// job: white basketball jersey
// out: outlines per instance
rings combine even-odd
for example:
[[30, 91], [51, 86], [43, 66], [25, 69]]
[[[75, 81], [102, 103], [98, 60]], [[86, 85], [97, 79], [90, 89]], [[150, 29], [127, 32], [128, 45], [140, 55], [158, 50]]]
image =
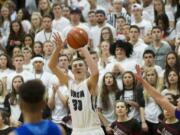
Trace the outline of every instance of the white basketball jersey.
[[82, 82], [78, 84], [74, 83], [76, 82], [71, 80], [68, 85], [69, 87], [70, 92], [69, 97], [69, 104], [72, 117], [72, 124], [73, 128], [85, 128], [96, 127], [100, 127], [100, 121], [97, 112], [95, 112], [95, 108], [93, 104], [93, 98], [89, 91], [87, 84], [87, 80], [85, 80]]

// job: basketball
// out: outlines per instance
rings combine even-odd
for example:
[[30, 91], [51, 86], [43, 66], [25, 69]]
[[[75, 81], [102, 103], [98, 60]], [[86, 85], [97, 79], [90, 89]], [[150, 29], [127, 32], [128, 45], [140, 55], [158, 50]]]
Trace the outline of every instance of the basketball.
[[86, 31], [81, 28], [76, 28], [78, 27], [74, 28], [68, 33], [67, 38], [67, 42], [72, 48], [77, 49], [85, 46], [86, 44], [87, 46], [88, 40], [88, 35]]

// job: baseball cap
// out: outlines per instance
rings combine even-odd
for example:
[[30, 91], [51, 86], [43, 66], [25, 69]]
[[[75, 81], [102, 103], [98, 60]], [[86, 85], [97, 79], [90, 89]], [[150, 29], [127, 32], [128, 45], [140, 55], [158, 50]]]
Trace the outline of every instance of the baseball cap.
[[132, 5], [132, 10], [142, 10], [143, 9], [141, 5], [137, 3], [136, 3]]
[[96, 14], [104, 14], [102, 15], [106, 16], [106, 14], [104, 10], [100, 9], [98, 9], [97, 11], [96, 9]]
[[70, 14], [75, 14], [73, 13], [81, 14], [81, 12], [80, 8], [76, 7], [71, 7]]

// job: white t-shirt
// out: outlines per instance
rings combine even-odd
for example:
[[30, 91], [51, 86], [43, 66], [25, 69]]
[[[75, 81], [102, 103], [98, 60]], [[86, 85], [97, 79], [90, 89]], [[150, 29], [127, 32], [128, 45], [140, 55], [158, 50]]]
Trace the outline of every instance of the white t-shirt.
[[21, 114], [21, 110], [19, 104], [15, 104], [17, 105], [10, 105], [11, 112], [11, 116], [14, 120], [19, 121], [20, 116]]
[[158, 74], [158, 78], [159, 77], [163, 78], [164, 77], [164, 73], [162, 68], [160, 66], [156, 65], [154, 67]]
[[180, 34], [180, 19], [179, 17], [176, 23], [176, 30], [175, 28], [176, 34]]
[[35, 74], [37, 73], [33, 72], [33, 79], [37, 79], [41, 80], [46, 87], [47, 90], [51, 89], [54, 84], [58, 84], [58, 80], [55, 75], [52, 74], [48, 72], [44, 71], [40, 74]]
[[169, 4], [166, 4], [165, 7], [165, 12], [168, 17], [168, 18], [170, 22], [175, 21], [175, 14], [177, 10], [176, 6], [174, 6], [174, 7]]
[[147, 45], [142, 41], [144, 40], [138, 39], [137, 44], [136, 42], [133, 46], [133, 52], [131, 56], [131, 58], [135, 60], [138, 64], [142, 65], [143, 63], [142, 64], [143, 60], [143, 56], [144, 50], [149, 46]]
[[144, 38], [144, 37], [147, 33], [149, 31], [152, 29], [152, 23], [150, 21], [143, 19], [141, 22], [137, 23], [135, 21], [131, 23], [131, 25], [135, 25], [139, 27], [140, 31], [140, 37], [143, 38]]
[[169, 93], [174, 95], [178, 95], [178, 91], [177, 90], [173, 90], [165, 89], [163, 91], [162, 89], [161, 95], [165, 96], [165, 95]]
[[37, 41], [41, 41], [39, 42], [44, 43], [45, 41], [49, 41], [53, 42], [53, 34], [59, 33], [59, 34], [63, 39], [63, 37], [60, 31], [58, 31], [54, 29], [52, 29], [52, 32], [46, 32], [43, 30], [39, 32], [35, 35], [35, 41], [34, 39], [35, 43]]
[[159, 123], [159, 118], [158, 118], [161, 113], [161, 109], [160, 108], [153, 98], [151, 96], [150, 98], [149, 96], [148, 101], [145, 105], [144, 111], [145, 113], [145, 119], [150, 122], [155, 123]]
[[86, 0], [71, 0], [72, 2], [71, 6], [74, 7], [72, 6], [77, 7], [79, 7], [81, 9], [82, 13], [83, 16], [86, 21], [87, 21], [88, 15], [89, 10], [90, 12], [90, 5], [88, 1]]
[[48, 63], [49, 65], [50, 56], [46, 56], [48, 57], [44, 57], [44, 68], [43, 66], [44, 71], [51, 73], [52, 73], [51, 68], [50, 70]]
[[153, 1], [150, 5], [144, 8], [143, 9], [143, 19], [150, 21], [153, 25], [154, 22], [154, 17], [155, 19], [154, 14], [154, 8]]
[[[123, 69], [125, 71], [132, 71], [134, 74], [136, 70], [135, 69], [136, 64], [137, 66], [137, 62], [133, 59], [125, 58], [127, 59], [125, 59], [122, 61], [117, 61], [117, 60], [113, 62], [108, 64], [105, 69], [104, 71], [99, 78], [99, 83], [98, 83], [99, 85], [103, 82], [101, 81], [103, 77], [105, 74], [105, 73], [110, 72], [112, 72], [115, 65], [120, 65]], [[117, 82], [118, 88], [121, 88], [119, 89], [123, 88], [122, 79], [123, 78], [117, 78], [116, 80]]]
[[127, 58], [121, 61], [117, 61], [117, 60], [112, 63], [109, 63], [106, 67], [106, 72], [112, 72], [115, 65], [121, 64], [120, 65], [124, 70], [125, 71], [130, 71], [135, 72], [135, 67], [137, 63], [134, 59]]
[[107, 10], [111, 7], [112, 7], [111, 1], [107, 0], [97, 0], [97, 5], [101, 5], [105, 10], [106, 8], [106, 12], [110, 12]]
[[21, 23], [25, 32], [25, 33], [29, 33], [29, 31], [31, 28], [31, 24], [28, 20], [25, 20], [21, 21]]
[[32, 80], [33, 78], [33, 77], [32, 73], [25, 70], [23, 70], [23, 71], [19, 73], [15, 72], [13, 72], [8, 75], [7, 82], [7, 90], [11, 90], [12, 86], [12, 81], [15, 76], [19, 75], [23, 77], [24, 81], [25, 82], [29, 80]]
[[104, 23], [106, 24], [102, 27], [96, 26], [92, 28], [90, 32], [91, 32], [91, 33], [93, 44], [94, 49], [95, 49], [99, 46], [100, 42], [101, 31], [103, 27], [110, 27], [111, 30], [113, 34], [113, 38], [116, 39], [116, 32], [115, 28], [111, 25], [107, 23]]
[[[59, 124], [60, 123], [62, 123], [62, 119], [66, 116], [68, 115], [68, 108], [65, 106], [63, 104], [57, 93], [58, 92], [59, 92], [64, 96], [68, 96], [68, 90], [66, 86], [60, 86], [55, 95], [55, 107], [52, 111], [52, 121]], [[49, 96], [49, 98], [52, 97], [53, 91], [54, 90], [50, 89]]]
[[33, 72], [33, 66], [31, 62], [27, 63], [29, 64], [23, 64], [23, 70], [27, 70], [29, 72]]
[[52, 22], [52, 28], [55, 29], [60, 32], [64, 32], [63, 31], [66, 27], [70, 25], [70, 21], [66, 18], [65, 17], [61, 17], [58, 19], [54, 19]]
[[9, 74], [13, 73], [15, 71], [13, 70], [12, 70], [8, 68], [4, 70], [2, 70], [0, 68], [0, 79], [5, 78], [7, 78]]
[[116, 99], [115, 94], [114, 92], [110, 92], [108, 95], [109, 100], [108, 105], [109, 108], [107, 109], [103, 108], [102, 102], [102, 98], [99, 94], [98, 98], [97, 107], [101, 109], [102, 109], [102, 113], [103, 115], [108, 121], [110, 123], [114, 122], [116, 120], [115, 111], [114, 113], [115, 108], [114, 107]]

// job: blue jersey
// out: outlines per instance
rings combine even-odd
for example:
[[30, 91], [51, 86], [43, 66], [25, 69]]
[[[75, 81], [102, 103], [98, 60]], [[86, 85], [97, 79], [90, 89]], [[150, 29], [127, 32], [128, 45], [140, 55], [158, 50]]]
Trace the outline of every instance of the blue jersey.
[[176, 109], [175, 111], [175, 115], [178, 120], [180, 120], [180, 111]]
[[43, 120], [37, 123], [26, 123], [21, 126], [15, 130], [16, 135], [61, 135], [60, 129], [59, 129], [57, 125], [52, 122], [48, 120]]

